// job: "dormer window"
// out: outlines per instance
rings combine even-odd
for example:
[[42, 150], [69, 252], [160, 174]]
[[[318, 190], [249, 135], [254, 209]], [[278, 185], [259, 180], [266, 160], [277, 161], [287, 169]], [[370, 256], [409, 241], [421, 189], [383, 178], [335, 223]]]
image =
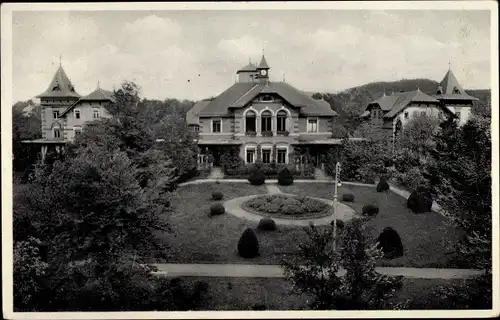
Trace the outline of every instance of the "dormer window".
[[453, 92], [453, 94], [460, 94], [460, 92], [458, 88], [454, 87]]
[[57, 110], [53, 111], [53, 117], [54, 119], [58, 119], [59, 117], [59, 112], [60, 111]]
[[261, 97], [261, 101], [266, 102], [270, 102], [274, 101], [274, 100], [273, 96], [269, 95], [264, 95]]
[[59, 84], [57, 80], [54, 86], [53, 85], [52, 91], [60, 91], [61, 89]]

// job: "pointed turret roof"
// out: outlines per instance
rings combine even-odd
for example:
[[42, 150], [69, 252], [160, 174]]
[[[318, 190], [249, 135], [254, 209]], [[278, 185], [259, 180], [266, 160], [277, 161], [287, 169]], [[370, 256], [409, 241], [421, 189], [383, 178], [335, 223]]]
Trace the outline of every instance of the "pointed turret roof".
[[259, 69], [270, 69], [270, 67], [268, 65], [264, 55], [263, 54], [260, 62], [258, 66]]
[[450, 68], [439, 85], [439, 89], [442, 90], [440, 94], [436, 95], [436, 98], [440, 99], [467, 100], [478, 100], [478, 99], [467, 94], [458, 81]]
[[75, 89], [65, 72], [61, 65], [60, 65], [57, 70], [49, 86], [45, 92], [37, 96], [37, 98], [58, 97], [72, 97], [79, 98], [80, 96], [75, 90]]

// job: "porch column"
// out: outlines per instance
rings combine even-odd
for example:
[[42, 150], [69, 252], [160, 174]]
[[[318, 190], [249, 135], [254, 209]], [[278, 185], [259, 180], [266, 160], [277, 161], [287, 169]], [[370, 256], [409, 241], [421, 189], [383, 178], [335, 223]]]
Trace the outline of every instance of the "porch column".
[[276, 136], [277, 134], [277, 119], [276, 115], [273, 115], [272, 117], [272, 121], [271, 125], [273, 134], [273, 136]]
[[257, 115], [256, 118], [256, 134], [257, 136], [261, 136], [262, 135], [261, 130], [261, 119], [260, 115]]
[[44, 161], [46, 157], [47, 151], [48, 146], [46, 145], [42, 145], [41, 148], [41, 153], [42, 161]]

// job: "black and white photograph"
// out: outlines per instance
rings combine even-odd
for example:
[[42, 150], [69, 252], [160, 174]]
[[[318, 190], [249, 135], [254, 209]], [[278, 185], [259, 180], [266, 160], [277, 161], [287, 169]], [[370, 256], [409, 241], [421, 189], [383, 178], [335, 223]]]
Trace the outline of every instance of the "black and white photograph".
[[495, 1], [391, 2], [351, 2], [35, 3], [2, 4], [2, 262], [3, 317], [9, 319], [83, 319], [346, 317], [398, 317], [490, 317], [499, 315], [498, 276], [498, 5]]

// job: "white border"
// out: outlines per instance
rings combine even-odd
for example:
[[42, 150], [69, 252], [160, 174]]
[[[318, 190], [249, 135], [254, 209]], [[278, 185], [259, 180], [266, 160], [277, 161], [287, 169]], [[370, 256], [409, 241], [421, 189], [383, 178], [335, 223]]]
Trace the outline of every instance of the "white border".
[[[500, 298], [498, 290], [499, 280], [498, 260], [499, 228], [493, 228], [493, 310], [465, 310], [455, 311], [445, 310], [423, 311], [286, 311], [190, 312], [111, 312], [107, 313], [91, 312], [33, 313], [13, 313], [12, 304], [12, 179], [11, 155], [12, 149], [12, 111], [10, 107], [3, 107], [1, 111], [2, 131], [2, 201], [2, 227], [3, 287], [4, 317], [11, 319], [95, 319], [99, 318], [114, 319], [190, 318], [208, 319], [213, 318], [290, 318], [297, 317], [320, 318], [330, 317], [357, 318], [365, 317], [378, 318], [401, 317], [401, 318], [430, 317], [444, 318], [487, 317], [498, 315]], [[491, 71], [492, 106], [499, 105], [498, 92], [498, 9], [494, 1], [414, 1], [362, 2], [358, 1], [320, 2], [306, 2], [275, 2], [271, 3], [259, 2], [227, 2], [223, 3], [211, 2], [198, 3], [194, 2], [150, 3], [27, 3], [5, 4], [1, 5], [1, 37], [2, 41], [1, 78], [2, 105], [12, 106], [12, 11], [53, 11], [86, 10], [104, 11], [109, 10], [123, 11], [128, 10], [262, 10], [326, 10], [330, 9], [359, 10], [491, 10], [491, 34]], [[498, 123], [499, 109], [492, 107], [492, 114], [492, 176], [494, 180], [492, 188], [493, 196], [493, 213], [492, 222], [494, 226], [498, 226], [498, 165], [498, 144], [499, 140]]]

